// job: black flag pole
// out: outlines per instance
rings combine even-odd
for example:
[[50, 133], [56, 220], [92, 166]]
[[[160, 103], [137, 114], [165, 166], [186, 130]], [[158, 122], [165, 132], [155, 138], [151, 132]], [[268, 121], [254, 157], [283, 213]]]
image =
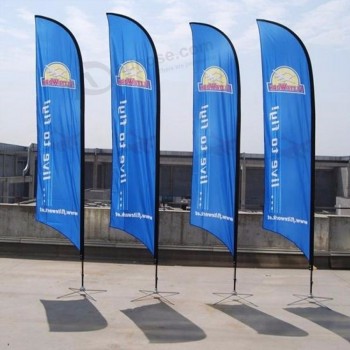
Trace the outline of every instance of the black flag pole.
[[239, 214], [238, 216], [239, 208], [239, 193], [240, 171], [240, 147], [241, 113], [241, 93], [240, 74], [237, 54], [233, 46], [229, 40], [229, 42], [231, 45], [235, 59], [236, 64], [237, 80], [237, 116], [236, 139], [236, 163], [235, 170], [236, 168], [235, 185], [235, 196], [234, 201], [235, 205], [234, 220], [234, 225], [233, 240], [234, 244], [233, 255], [233, 266], [234, 270], [233, 285], [233, 293], [237, 294], [236, 290], [237, 278], [237, 269], [238, 237], [238, 226]]
[[80, 72], [81, 94], [81, 120], [80, 127], [81, 125], [80, 134], [80, 146], [81, 144], [80, 153], [81, 158], [80, 165], [80, 249], [81, 271], [81, 286], [80, 291], [86, 292], [84, 284], [84, 272], [85, 250], [85, 185], [85, 149], [85, 90], [84, 79], [83, 66], [81, 54], [80, 49], [78, 49], [78, 53], [80, 64]]
[[[139, 291], [145, 295], [132, 300], [133, 302], [142, 300], [151, 297], [153, 297], [165, 302], [172, 304], [164, 295], [172, 296], [180, 293], [177, 292], [166, 292], [158, 290], [158, 277], [159, 255], [159, 179], [160, 157], [160, 124], [159, 111], [160, 107], [158, 102], [157, 110], [156, 135], [156, 157], [155, 180], [155, 192], [154, 215], [154, 252], [153, 257], [155, 269], [154, 290], [141, 290]], [[158, 97], [159, 102], [159, 91], [157, 91]], [[159, 87], [159, 80], [157, 85]]]
[[[173, 304], [164, 295], [170, 296], [175, 295], [180, 293], [176, 292], [160, 292], [158, 289], [158, 277], [159, 255], [159, 197], [160, 175], [160, 87], [159, 72], [158, 61], [156, 58], [155, 63], [157, 86], [157, 106], [156, 129], [156, 160], [155, 183], [155, 193], [154, 214], [155, 218], [154, 235], [154, 254], [155, 276], [154, 291], [150, 294], [155, 297], [170, 304]], [[157, 57], [154, 46], [151, 40], [153, 49], [155, 53], [155, 57]]]
[[313, 298], [313, 280], [314, 258], [314, 227], [315, 205], [315, 131], [316, 127], [315, 118], [315, 108], [314, 89], [314, 85], [312, 69], [311, 61], [305, 46], [298, 36], [293, 33], [299, 42], [305, 53], [305, 56], [308, 64], [308, 68], [311, 94], [310, 93], [311, 105], [311, 164], [310, 191], [310, 227], [309, 262], [310, 277], [309, 292], [309, 297]]
[[[240, 173], [240, 149], [241, 127], [241, 91], [240, 74], [238, 58], [236, 51], [232, 43], [225, 33], [215, 27], [212, 27], [221, 33], [225, 37], [231, 48], [235, 59], [237, 85], [236, 89], [237, 93], [237, 105], [236, 114], [237, 116], [236, 133], [235, 137], [236, 141], [235, 146], [235, 158], [236, 162], [235, 167], [235, 178], [234, 185], [235, 191], [233, 201], [234, 199], [234, 211], [233, 215], [234, 219], [233, 232], [233, 251], [232, 255], [233, 261], [233, 288], [232, 292], [228, 293], [213, 293], [219, 295], [227, 295], [223, 299], [215, 303], [216, 304], [226, 301], [232, 297], [236, 299], [236, 301], [244, 300], [248, 297], [252, 296], [252, 294], [237, 294], [237, 273], [238, 237], [239, 206], [239, 195]], [[255, 306], [252, 302], [246, 301], [249, 303]]]
[[[234, 226], [233, 234], [234, 240], [234, 247], [232, 256], [233, 260], [233, 288], [232, 292], [225, 292], [227, 293], [220, 292], [216, 292], [212, 294], [218, 295], [224, 298], [213, 304], [216, 305], [225, 302], [232, 301], [245, 302], [253, 306], [257, 306], [255, 304], [247, 300], [246, 299], [254, 295], [253, 294], [245, 293], [237, 293], [237, 264], [238, 246], [237, 242], [238, 236], [239, 204], [239, 193], [238, 189], [239, 183], [240, 161], [240, 118], [238, 118], [237, 130], [237, 141], [236, 148], [237, 146], [236, 167], [236, 179], [235, 184], [236, 188], [235, 195], [235, 201]], [[239, 116], [240, 114], [240, 105], [239, 107]]]
[[[154, 215], [155, 219], [154, 232], [154, 252], [155, 274], [155, 293], [158, 293], [158, 274], [159, 252], [159, 186], [160, 182], [159, 178], [160, 174], [160, 85], [159, 70], [158, 59], [155, 59], [155, 69], [156, 73], [157, 89], [156, 93], [157, 97], [156, 116], [156, 143], [155, 158], [156, 162], [155, 169], [155, 182]], [[154, 56], [157, 58], [156, 50], [154, 46], [153, 42], [150, 38], [151, 45], [154, 52]]]
[[[81, 288], [74, 290], [70, 288], [73, 292], [60, 297], [61, 298], [76, 293], [76, 291], [81, 292], [85, 292], [84, 281], [84, 166], [85, 162], [84, 155], [85, 143], [84, 132], [85, 128], [84, 121], [85, 105], [84, 82], [83, 66], [81, 52], [77, 41], [71, 31], [61, 23], [53, 19], [44, 16], [36, 15], [35, 20], [39, 19], [44, 20], [55, 25], [56, 26], [71, 39], [72, 47], [75, 47], [72, 51], [72, 55], [77, 61], [78, 70], [77, 75], [75, 78], [77, 82], [77, 86], [74, 86], [74, 89], [79, 89], [78, 93], [80, 98], [79, 113], [75, 114], [71, 112], [70, 117], [74, 118], [74, 122], [80, 123], [79, 128], [80, 135], [71, 134], [66, 147], [70, 147], [70, 141], [74, 140], [79, 142], [77, 149], [73, 149], [73, 152], [80, 154], [79, 165], [75, 165], [71, 164], [71, 166], [80, 166], [79, 180], [80, 182], [80, 193], [79, 197], [80, 203], [79, 208], [75, 208], [79, 214], [79, 231], [74, 233], [77, 237], [79, 234], [79, 242], [74, 241], [74, 245], [78, 248], [80, 254], [81, 266]], [[50, 37], [52, 43], [57, 41], [55, 37]], [[47, 44], [42, 46], [47, 50]], [[65, 102], [64, 100], [60, 100], [59, 103]], [[67, 148], [66, 151], [72, 151]], [[58, 229], [54, 225], [53, 228]], [[66, 72], [69, 72], [68, 67]], [[59, 230], [59, 232], [64, 233]]]
[[[158, 60], [156, 60], [156, 67], [157, 93], [157, 100], [156, 133], [156, 158], [155, 181], [155, 189], [154, 212], [155, 221], [154, 230], [154, 253], [155, 275], [155, 290], [154, 288], [155, 293], [158, 293], [158, 274], [159, 252], [159, 189], [160, 157], [160, 88]], [[156, 49], [153, 47], [154, 51]]]
[[79, 249], [81, 265], [81, 288], [68, 288], [73, 291], [64, 297], [75, 294], [79, 294], [87, 298], [96, 301], [91, 295], [91, 293], [105, 292], [108, 290], [86, 289], [84, 282], [85, 273], [84, 275], [85, 251], [85, 106], [84, 81], [83, 68], [80, 51], [79, 49], [80, 68], [81, 67], [80, 73], [81, 89], [81, 127], [80, 131], [81, 139], [80, 137], [81, 142], [80, 155], [81, 153], [80, 170], [80, 249]]
[[315, 168], [315, 111], [314, 90], [314, 86], [312, 70], [311, 62], [308, 54], [306, 49], [302, 43], [306, 55], [309, 67], [309, 74], [311, 94], [311, 164], [310, 203], [310, 232], [309, 261], [310, 278], [309, 289], [309, 297], [313, 298], [313, 281], [314, 259], [314, 227], [315, 205]]
[[239, 202], [239, 193], [240, 171], [240, 140], [241, 118], [241, 97], [240, 76], [238, 58], [234, 48], [230, 41], [229, 41], [231, 45], [235, 59], [236, 64], [237, 80], [237, 116], [236, 139], [236, 163], [235, 167], [236, 171], [235, 178], [235, 193], [234, 200], [235, 206], [234, 219], [233, 240], [234, 244], [233, 251], [233, 288], [232, 295], [237, 295], [237, 289], [236, 291], [237, 281], [237, 264], [238, 244], [237, 240], [238, 238]]
[[140, 290], [144, 295], [138, 298], [131, 300], [134, 301], [138, 301], [152, 296], [168, 303], [172, 304], [164, 295], [172, 296], [180, 293], [176, 292], [162, 292], [158, 291], [158, 277], [159, 255], [159, 196], [160, 174], [160, 87], [159, 64], [156, 49], [153, 40], [145, 28], [135, 21], [135, 22], [144, 32], [148, 38], [153, 51], [155, 68], [156, 92], [156, 119], [155, 128], [156, 126], [155, 135], [155, 174], [154, 213], [154, 251], [153, 255], [155, 270], [154, 290]]
[[[311, 173], [310, 196], [310, 232], [309, 261], [308, 260], [310, 273], [309, 278], [309, 294], [305, 295], [301, 294], [293, 294], [300, 299], [288, 304], [288, 306], [296, 304], [305, 301], [316, 304], [323, 307], [322, 301], [332, 300], [333, 298], [328, 297], [314, 296], [313, 292], [313, 288], [314, 280], [313, 282], [314, 262], [314, 232], [315, 210], [315, 202], [314, 198], [315, 188], [315, 112], [314, 101], [313, 84], [312, 73], [310, 73], [310, 78], [312, 95], [312, 119], [311, 126], [312, 124], [311, 139]], [[309, 68], [311, 72], [311, 65], [309, 62]], [[309, 56], [307, 55], [308, 59], [309, 61]]]
[[315, 148], [316, 120], [315, 103], [314, 84], [312, 66], [310, 57], [304, 44], [300, 38], [292, 31], [288, 27], [278, 24], [279, 25], [291, 33], [299, 43], [303, 50], [307, 61], [310, 85], [310, 94], [311, 116], [311, 128], [310, 141], [311, 145], [310, 150], [311, 153], [310, 158], [311, 163], [310, 168], [310, 215], [309, 219], [310, 223], [309, 240], [309, 269], [310, 273], [309, 286], [309, 295], [294, 295], [302, 299], [300, 299], [287, 305], [295, 304], [305, 300], [319, 305], [320, 306], [325, 306], [319, 302], [321, 301], [332, 300], [332, 298], [326, 297], [318, 297], [313, 295], [313, 288], [314, 280], [313, 282], [314, 262], [314, 233], [315, 211]]
[[85, 90], [84, 77], [83, 64], [81, 52], [78, 44], [74, 36], [68, 29], [58, 22], [57, 23], [64, 27], [71, 37], [73, 41], [77, 51], [77, 55], [79, 63], [79, 70], [80, 92], [80, 220], [79, 224], [80, 228], [80, 246], [79, 250], [81, 266], [81, 288], [69, 288], [73, 292], [67, 294], [60, 297], [59, 298], [67, 297], [75, 294], [79, 294], [90, 299], [95, 300], [88, 292], [104, 292], [107, 290], [86, 290], [84, 283], [84, 273], [85, 251]]

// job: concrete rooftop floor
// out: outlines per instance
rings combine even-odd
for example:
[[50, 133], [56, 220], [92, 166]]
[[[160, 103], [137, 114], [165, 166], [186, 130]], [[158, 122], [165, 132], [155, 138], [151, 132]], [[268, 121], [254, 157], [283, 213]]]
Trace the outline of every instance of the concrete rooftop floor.
[[[237, 291], [243, 295], [217, 303], [227, 295], [212, 294], [218, 292], [226, 293], [232, 291], [233, 268], [159, 266], [158, 291], [176, 292], [180, 294], [161, 294], [168, 300], [160, 299], [155, 295], [136, 301], [131, 301], [143, 295], [139, 290], [154, 290], [154, 265], [146, 265], [85, 262], [85, 286], [90, 295], [85, 297], [78, 294], [65, 295], [71, 292], [70, 287], [80, 287], [80, 263], [71, 261], [17, 259], [13, 258], [0, 258], [1, 283], [0, 288], [0, 349], [31, 350], [55, 350], [174, 349], [299, 349], [350, 349], [350, 270], [314, 270], [314, 300], [299, 300], [294, 294], [309, 294], [309, 271], [301, 269], [265, 269], [237, 268]], [[317, 295], [333, 299], [317, 299]]]

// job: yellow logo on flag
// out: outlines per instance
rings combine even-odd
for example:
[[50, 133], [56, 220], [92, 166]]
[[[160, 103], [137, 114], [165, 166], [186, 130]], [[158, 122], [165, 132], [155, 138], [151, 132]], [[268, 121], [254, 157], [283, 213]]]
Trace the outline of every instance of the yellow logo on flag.
[[147, 79], [147, 75], [146, 71], [142, 65], [139, 62], [131, 60], [133, 61], [128, 61], [122, 64], [119, 70], [117, 78], [117, 85], [123, 86], [127, 86], [137, 88], [150, 89], [148, 90], [152, 90], [151, 81]]
[[230, 84], [226, 73], [222, 68], [215, 66], [211, 66], [204, 71], [199, 84], [198, 82], [198, 90], [201, 92], [216, 92], [233, 93], [232, 84]]
[[44, 87], [49, 87], [64, 88], [75, 89], [75, 80], [71, 79], [70, 71], [66, 65], [60, 62], [54, 62], [49, 64], [45, 67], [43, 76], [41, 79], [41, 85]]
[[301, 84], [299, 76], [295, 70], [287, 66], [280, 66], [273, 71], [271, 75], [270, 82], [267, 83], [267, 88], [269, 92], [277, 92], [292, 93], [305, 94], [305, 88], [303, 84]]

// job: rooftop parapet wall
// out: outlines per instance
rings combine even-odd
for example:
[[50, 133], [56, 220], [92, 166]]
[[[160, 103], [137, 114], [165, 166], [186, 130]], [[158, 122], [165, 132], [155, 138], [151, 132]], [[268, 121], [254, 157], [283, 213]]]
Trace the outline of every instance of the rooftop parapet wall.
[[[0, 242], [71, 245], [64, 237], [49, 227], [35, 221], [35, 206], [0, 204]], [[216, 251], [227, 252], [227, 248], [223, 246], [219, 240], [207, 232], [189, 224], [189, 212], [176, 211], [160, 211], [159, 243], [160, 249], [174, 249], [186, 251]], [[238, 251], [257, 253], [261, 252], [273, 254], [275, 253], [294, 254], [300, 255], [300, 251], [293, 244], [280, 235], [262, 229], [262, 213], [255, 213], [239, 212], [238, 241]], [[330, 256], [338, 255], [350, 257], [350, 216], [339, 216], [315, 215], [315, 234], [314, 239], [315, 255]], [[86, 246], [121, 247], [134, 247], [143, 248], [143, 245], [130, 235], [118, 230], [109, 227], [109, 218], [110, 212], [109, 208], [85, 208], [85, 238]]]

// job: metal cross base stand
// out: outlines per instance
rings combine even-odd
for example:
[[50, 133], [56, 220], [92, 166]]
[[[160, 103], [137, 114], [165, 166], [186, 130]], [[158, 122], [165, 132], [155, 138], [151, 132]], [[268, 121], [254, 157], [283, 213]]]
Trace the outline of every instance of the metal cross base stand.
[[304, 302], [304, 301], [310, 303], [316, 304], [322, 307], [324, 307], [329, 308], [323, 304], [322, 305], [322, 301], [326, 301], [333, 300], [333, 298], [327, 297], [315, 296], [312, 294], [305, 295], [299, 294], [294, 294], [292, 295], [300, 299], [288, 304], [288, 306]]
[[98, 293], [107, 292], [107, 290], [91, 290], [93, 289], [88, 290], [83, 286], [79, 288], [69, 288], [72, 292], [69, 293], [58, 297], [56, 298], [59, 299], [68, 298], [73, 296], [75, 295], [79, 295], [84, 297], [84, 298], [96, 301], [91, 295], [91, 293]]
[[[255, 307], [257, 307], [258, 306], [246, 299], [254, 295], [252, 294], [237, 293], [236, 291], [232, 291], [234, 292], [226, 293], [216, 292], [212, 293], [215, 295], [222, 296], [228, 295], [227, 296], [212, 305], [216, 305], [225, 302], [225, 301], [230, 302], [230, 301], [235, 302], [246, 303], [251, 305]], [[231, 299], [231, 300], [228, 299], [232, 298]]]
[[132, 302], [139, 301], [149, 298], [159, 299], [161, 301], [165, 302], [169, 304], [174, 305], [174, 303], [173, 303], [164, 296], [164, 294], [168, 296], [173, 296], [179, 294], [179, 292], [161, 292], [156, 289], [154, 291], [148, 290], [138, 290], [145, 295], [141, 296], [130, 301]]

